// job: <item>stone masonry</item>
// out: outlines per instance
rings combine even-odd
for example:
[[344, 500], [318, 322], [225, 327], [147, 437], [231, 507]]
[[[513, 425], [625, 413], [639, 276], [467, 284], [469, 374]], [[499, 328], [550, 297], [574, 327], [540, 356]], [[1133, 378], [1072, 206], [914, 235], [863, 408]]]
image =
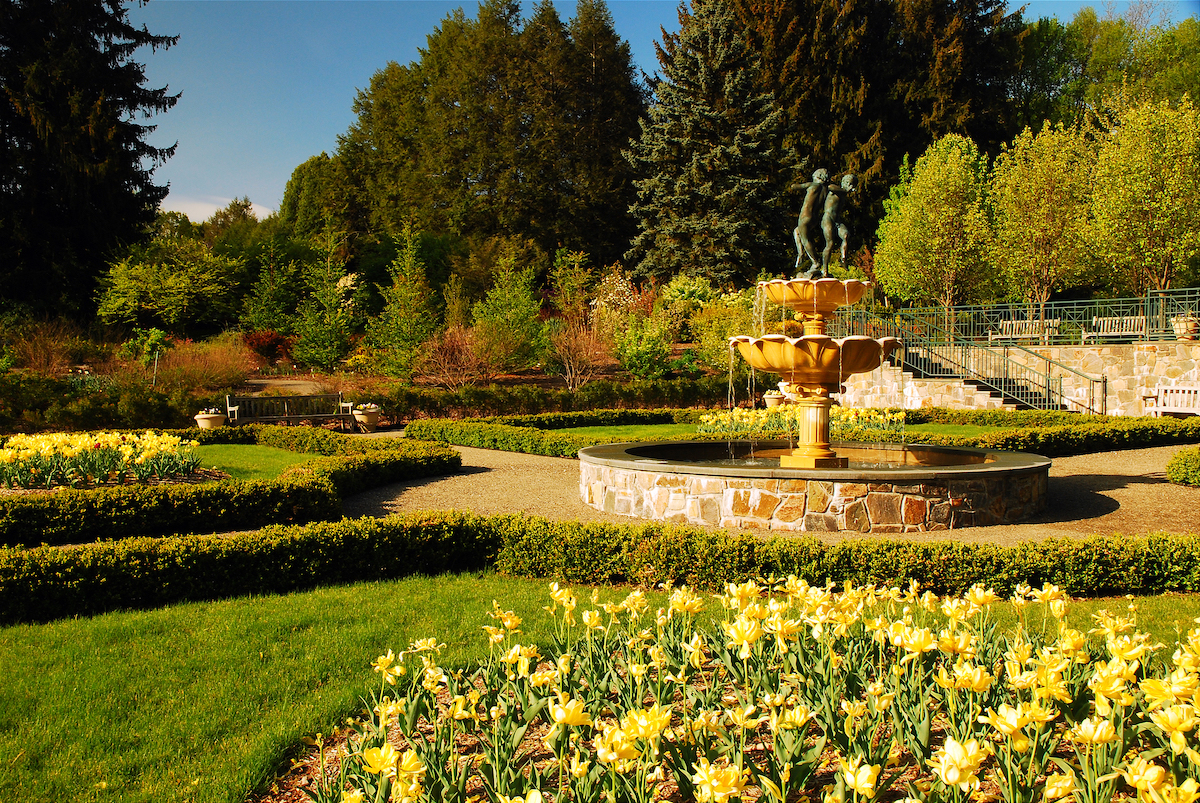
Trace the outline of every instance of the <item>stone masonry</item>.
[[580, 492], [584, 503], [613, 514], [686, 524], [792, 531], [851, 531], [881, 533], [920, 532], [1015, 522], [1045, 508], [1048, 470], [1014, 472], [1006, 475], [906, 485], [883, 482], [845, 482], [796, 479], [747, 478], [661, 472], [581, 462]]
[[[1090, 375], [1107, 379], [1106, 409], [1109, 415], [1141, 416], [1147, 413], [1145, 399], [1159, 386], [1200, 382], [1200, 342], [1180, 340], [1120, 345], [1030, 347], [1030, 351]], [[843, 405], [854, 407], [902, 407], [906, 409], [925, 407], [945, 407], [955, 409], [991, 409], [1003, 406], [998, 399], [958, 380], [918, 379], [888, 363], [873, 371], [852, 377], [845, 383], [847, 391], [838, 398]], [[1088, 382], [1051, 366], [1052, 376], [1062, 375], [1064, 394], [1070, 399], [1086, 402], [1089, 393]], [[1018, 349], [1008, 349], [1010, 357], [1042, 370], [1044, 365]]]

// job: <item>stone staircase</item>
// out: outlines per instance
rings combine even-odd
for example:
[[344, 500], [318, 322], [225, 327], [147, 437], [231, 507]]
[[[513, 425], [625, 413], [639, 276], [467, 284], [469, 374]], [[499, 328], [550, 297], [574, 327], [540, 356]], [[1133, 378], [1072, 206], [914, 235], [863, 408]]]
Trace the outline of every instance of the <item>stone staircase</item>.
[[845, 384], [846, 392], [839, 397], [842, 405], [858, 407], [898, 407], [908, 409], [927, 407], [943, 407], [953, 409], [1020, 409], [1020, 405], [1003, 397], [999, 391], [979, 387], [964, 379], [943, 377], [921, 377], [885, 362], [883, 366], [871, 372], [851, 377]]

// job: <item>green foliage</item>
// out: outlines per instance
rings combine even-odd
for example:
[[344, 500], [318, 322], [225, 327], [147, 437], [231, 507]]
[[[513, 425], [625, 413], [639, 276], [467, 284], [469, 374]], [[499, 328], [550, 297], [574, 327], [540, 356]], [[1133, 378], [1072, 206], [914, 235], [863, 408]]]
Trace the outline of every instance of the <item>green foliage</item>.
[[487, 372], [492, 374], [529, 367], [534, 364], [544, 347], [544, 333], [540, 319], [541, 300], [534, 288], [534, 274], [532, 268], [518, 269], [514, 255], [508, 254], [502, 260], [494, 284], [484, 299], [472, 307], [475, 339], [473, 350]]
[[428, 515], [320, 523], [304, 527], [271, 526], [254, 532], [159, 538], [131, 538], [63, 548], [0, 549], [0, 622], [39, 621], [133, 607], [156, 607], [186, 600], [216, 599], [249, 594], [271, 594], [342, 583], [484, 568], [496, 553], [494, 534], [472, 514], [445, 513]]
[[406, 379], [410, 377], [419, 358], [422, 345], [436, 332], [438, 325], [435, 296], [427, 281], [425, 267], [419, 256], [419, 235], [410, 225], [406, 225], [402, 237], [401, 251], [389, 267], [392, 285], [378, 288], [384, 300], [384, 306], [379, 315], [368, 322], [366, 334], [368, 345], [380, 351], [380, 366], [387, 375]]
[[349, 352], [353, 323], [352, 303], [353, 275], [347, 276], [336, 254], [336, 246], [331, 236], [325, 248], [325, 258], [308, 266], [304, 277], [308, 295], [301, 303], [294, 321], [294, 330], [297, 338], [292, 347], [292, 354], [302, 364], [330, 371]]
[[143, 120], [173, 107], [179, 95], [145, 87], [146, 71], [132, 55], [172, 47], [178, 37], [155, 35], [130, 23], [127, 4], [105, 0], [78, 0], [63, 4], [5, 3], [0, 14], [0, 162], [0, 299], [55, 314], [90, 310], [95, 301], [96, 267], [116, 249], [136, 240], [153, 221], [160, 201], [167, 195], [167, 187], [153, 184], [153, 170], [173, 154], [175, 147], [157, 148], [145, 140], [154, 127]]
[[746, 362], [739, 358], [731, 362], [730, 337], [739, 334], [755, 333], [755, 326], [753, 306], [755, 294], [748, 290], [740, 293], [727, 293], [719, 296], [691, 316], [689, 323], [699, 360], [710, 369], [724, 373], [732, 371], [737, 380], [743, 379], [749, 371]]
[[201, 241], [183, 237], [159, 237], [144, 245], [135, 245], [120, 259], [112, 263], [103, 279], [98, 313], [103, 320], [112, 323], [155, 325], [177, 334], [194, 331], [200, 328], [218, 328], [232, 320], [237, 284], [245, 266], [241, 259], [217, 255]]
[[206, 443], [225, 441], [267, 445], [299, 451], [335, 455], [294, 466], [274, 481], [230, 481], [198, 485], [129, 486], [85, 491], [69, 489], [50, 495], [0, 497], [0, 544], [21, 545], [80, 543], [139, 535], [243, 530], [275, 523], [294, 523], [340, 517], [340, 497], [401, 480], [452, 472], [462, 464], [458, 454], [432, 443], [362, 441], [317, 428], [295, 427], [229, 427], [216, 430], [186, 430], [174, 433]]
[[874, 270], [883, 289], [892, 296], [918, 303], [934, 303], [947, 307], [990, 297], [996, 286], [996, 270], [988, 258], [990, 232], [985, 203], [987, 160], [972, 141], [956, 134], [939, 139], [921, 156], [911, 174], [905, 175], [885, 205], [886, 213], [878, 229], [879, 244], [874, 256]]
[[1094, 162], [1094, 147], [1083, 129], [1045, 126], [1036, 136], [1027, 128], [1002, 150], [994, 165], [987, 195], [996, 231], [991, 254], [1003, 273], [1010, 294], [1027, 302], [1045, 304], [1054, 292], [1086, 284], [1093, 267], [1087, 241], [1091, 167]]
[[262, 254], [258, 277], [249, 293], [244, 299], [240, 322], [245, 331], [270, 331], [288, 335], [292, 333], [292, 323], [298, 300], [297, 290], [301, 283], [301, 266], [296, 260], [286, 259], [278, 243], [271, 241]]
[[335, 161], [342, 173], [347, 196], [342, 214], [360, 219], [346, 222], [379, 230], [395, 229], [409, 218], [425, 231], [449, 231], [481, 238], [503, 234], [536, 241], [547, 254], [562, 246], [591, 253], [606, 262], [619, 257], [632, 232], [626, 211], [631, 201], [630, 168], [621, 157], [622, 148], [637, 131], [644, 95], [628, 46], [616, 36], [607, 6], [600, 0], [576, 3], [575, 18], [564, 26], [551, 2], [538, 3], [523, 22], [519, 3], [508, 0], [483, 2], [472, 20], [461, 9], [447, 16], [429, 37], [419, 59], [407, 65], [393, 63], [376, 73], [354, 102], [355, 120], [341, 142]]
[[337, 185], [340, 165], [323, 152], [306, 160], [294, 169], [285, 187], [278, 214], [281, 222], [288, 232], [297, 239], [312, 239], [318, 237], [336, 208]]
[[155, 358], [163, 353], [173, 345], [166, 332], [157, 328], [144, 329], [136, 327], [132, 331], [131, 337], [123, 343], [118, 352], [118, 356], [128, 360], [139, 362], [143, 367], [148, 367]]
[[638, 200], [630, 209], [640, 228], [626, 259], [636, 260], [635, 275], [665, 279], [682, 273], [704, 276], [715, 283], [747, 285], [761, 273], [786, 261], [788, 228], [779, 201], [797, 159], [783, 145], [785, 122], [772, 94], [761, 89], [760, 60], [749, 45], [743, 28], [727, 4], [702, 0], [679, 10], [680, 33], [665, 35], [657, 54], [664, 73], [640, 136], [632, 145], [628, 155], [638, 174]]
[[615, 333], [613, 351], [622, 369], [636, 378], [651, 380], [662, 378], [669, 368], [672, 340], [668, 324], [659, 316], [647, 317], [635, 314], [628, 317]]
[[829, 546], [810, 536], [765, 537], [748, 533], [735, 534], [655, 523], [628, 525], [552, 521], [519, 515], [483, 516], [453, 511], [291, 526], [270, 526], [256, 532], [227, 535], [133, 538], [62, 548], [0, 549], [0, 622], [39, 621], [133, 607], [154, 607], [176, 602], [253, 594], [273, 594], [324, 585], [494, 567], [503, 574], [596, 585], [682, 583], [710, 591], [758, 577], [794, 575], [816, 585], [826, 582], [906, 586], [912, 580], [936, 594], [961, 594], [977, 583], [1006, 594], [1021, 582], [1036, 586], [1052, 583], [1077, 596], [1200, 590], [1200, 535], [1151, 534], [1145, 537], [1099, 537], [1022, 543], [1012, 546], [944, 541], [845, 540]]
[[1166, 101], [1133, 106], [1120, 114], [1111, 130], [1101, 139], [1093, 184], [1091, 242], [1099, 258], [1114, 268], [1113, 284], [1131, 294], [1142, 294], [1148, 289], [1169, 289], [1178, 273], [1200, 252], [1200, 111], [1186, 97], [1176, 104]]
[[1166, 475], [1168, 480], [1174, 483], [1196, 486], [1200, 486], [1200, 448], [1192, 448], [1179, 451], [1168, 461], [1166, 468]]

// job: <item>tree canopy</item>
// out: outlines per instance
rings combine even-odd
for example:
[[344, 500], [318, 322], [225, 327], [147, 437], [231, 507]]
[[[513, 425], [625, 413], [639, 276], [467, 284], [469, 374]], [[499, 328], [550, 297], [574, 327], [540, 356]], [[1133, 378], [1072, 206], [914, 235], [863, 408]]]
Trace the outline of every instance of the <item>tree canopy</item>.
[[764, 271], [778, 271], [790, 267], [789, 228], [781, 201], [797, 165], [784, 146], [784, 120], [772, 94], [761, 87], [758, 58], [727, 5], [709, 0], [694, 0], [691, 11], [679, 10], [681, 29], [677, 35], [666, 34], [657, 54], [664, 73], [640, 136], [631, 146], [628, 157], [638, 170], [638, 199], [632, 208], [640, 230], [627, 257], [636, 262], [635, 274], [663, 279], [680, 274], [701, 275], [716, 283], [749, 283]]
[[153, 172], [175, 149], [150, 146], [144, 139], [155, 127], [139, 121], [172, 107], [179, 96], [145, 86], [144, 66], [132, 58], [140, 48], [168, 48], [178, 37], [154, 35], [129, 23], [124, 0], [24, 0], [0, 4], [0, 267], [0, 298], [34, 309], [82, 311], [93, 307], [97, 279], [110, 248], [142, 238], [168, 188], [153, 183]]

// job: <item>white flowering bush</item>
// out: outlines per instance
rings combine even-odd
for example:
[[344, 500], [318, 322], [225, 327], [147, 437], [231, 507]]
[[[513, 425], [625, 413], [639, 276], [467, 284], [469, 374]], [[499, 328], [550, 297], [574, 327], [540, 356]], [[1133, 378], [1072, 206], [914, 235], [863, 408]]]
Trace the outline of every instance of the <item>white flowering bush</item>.
[[154, 477], [165, 479], [194, 473], [200, 461], [194, 453], [195, 441], [185, 441], [178, 437], [148, 431], [142, 434], [112, 432], [15, 435], [7, 439], [0, 451], [0, 482], [11, 488], [48, 488], [58, 485], [77, 487], [110, 483], [123, 484], [131, 478], [143, 483]]
[[[776, 407], [751, 409], [738, 408], [701, 415], [698, 432], [738, 436], [777, 436], [798, 431], [800, 427], [799, 409], [791, 404]], [[852, 408], [833, 406], [830, 410], [830, 435], [832, 440], [876, 441], [881, 442], [903, 442], [906, 419], [904, 409]]]
[[521, 618], [495, 604], [485, 631], [492, 647], [484, 664], [452, 673], [437, 664], [440, 645], [431, 637], [375, 659], [378, 687], [363, 718], [352, 720], [348, 739], [319, 760], [326, 771], [307, 791], [319, 803], [363, 801], [559, 801], [744, 800], [862, 803], [899, 797], [908, 803], [1069, 801], [1097, 803], [1120, 793], [1147, 803], [1193, 803], [1200, 795], [1195, 731], [1200, 680], [1200, 628], [1183, 636], [1166, 662], [1132, 617], [1099, 612], [1088, 634], [1067, 626], [1067, 599], [1056, 586], [1020, 587], [1011, 600], [1021, 613], [1029, 603], [1046, 606], [1041, 629], [1019, 624], [1003, 633], [990, 610], [998, 595], [977, 585], [962, 597], [941, 598], [917, 588], [815, 587], [791, 578], [730, 585], [710, 603], [685, 587], [668, 590], [668, 606], [651, 613], [643, 591], [581, 611], [573, 592], [551, 584], [549, 611], [557, 634], [547, 650], [520, 641]]

